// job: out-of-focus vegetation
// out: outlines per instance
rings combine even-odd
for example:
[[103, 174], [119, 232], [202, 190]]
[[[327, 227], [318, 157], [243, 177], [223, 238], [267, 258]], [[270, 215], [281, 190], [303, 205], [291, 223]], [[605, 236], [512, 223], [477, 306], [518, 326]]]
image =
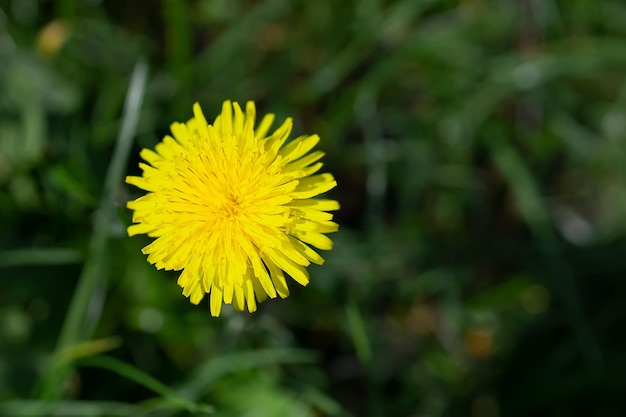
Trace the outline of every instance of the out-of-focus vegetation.
[[[626, 4], [621, 0], [464, 0], [345, 0], [232, 0], [91, 1], [0, 0], [0, 416], [160, 416], [181, 415], [258, 416], [595, 416], [625, 416], [626, 331], [626, 279]], [[122, 183], [123, 175], [137, 173], [138, 150], [152, 146], [167, 132], [170, 122], [190, 119], [192, 102], [199, 100], [211, 120], [224, 99], [256, 101], [259, 112], [295, 117], [295, 134], [319, 133], [328, 171], [336, 173], [340, 186], [330, 194], [343, 205], [336, 217], [341, 226], [325, 266], [311, 268], [312, 282], [306, 289], [293, 283], [289, 299], [265, 302], [254, 315], [226, 310], [219, 319], [211, 318], [205, 306], [193, 306], [180, 294], [175, 275], [155, 270], [139, 251], [149, 240], [125, 237], [129, 216], [123, 203], [139, 191]]]

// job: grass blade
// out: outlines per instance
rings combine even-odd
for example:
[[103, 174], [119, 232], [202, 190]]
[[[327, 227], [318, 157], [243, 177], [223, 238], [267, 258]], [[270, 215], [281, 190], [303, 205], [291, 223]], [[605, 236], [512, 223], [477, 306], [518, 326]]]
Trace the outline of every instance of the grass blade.
[[[57, 354], [76, 344], [88, 339], [91, 335], [100, 317], [106, 284], [108, 259], [107, 242], [110, 223], [115, 214], [114, 194], [117, 187], [122, 183], [125, 169], [136, 131], [147, 80], [147, 66], [143, 61], [139, 61], [134, 68], [126, 98], [122, 123], [111, 162], [108, 169], [99, 210], [96, 214], [95, 228], [90, 241], [86, 262], [84, 266], [56, 347]], [[43, 380], [41, 392], [42, 396], [47, 399], [59, 398], [62, 394], [65, 379], [71, 369], [69, 363], [54, 367]]]

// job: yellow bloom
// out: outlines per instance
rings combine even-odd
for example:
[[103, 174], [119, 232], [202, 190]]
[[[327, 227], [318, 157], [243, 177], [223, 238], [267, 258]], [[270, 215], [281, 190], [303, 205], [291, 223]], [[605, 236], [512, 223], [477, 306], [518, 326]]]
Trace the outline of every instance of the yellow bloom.
[[167, 135], [153, 150], [143, 149], [140, 155], [147, 163], [141, 163], [142, 177], [128, 176], [125, 181], [149, 192], [145, 195], [127, 204], [133, 211], [133, 224], [128, 229], [128, 235], [144, 234], [157, 239], [141, 250], [158, 269], [182, 270], [178, 283], [192, 303], [198, 304], [206, 293], [210, 293], [210, 311], [213, 316], [219, 316], [223, 303], [233, 304], [237, 310], [256, 311], [256, 301], [290, 295], [284, 273], [305, 286], [310, 280], [306, 267], [311, 263], [322, 264], [324, 259], [309, 246], [324, 250], [332, 249], [332, 241], [323, 234], [336, 231], [338, 227], [328, 212], [339, 209], [338, 201], [313, 198], [335, 187], [336, 182], [331, 174], [315, 174], [321, 167], [322, 151], [308, 152], [320, 141], [317, 135], [302, 135], [284, 146], [292, 128], [292, 121], [289, 117], [273, 134], [268, 134], [275, 115], [268, 113], [256, 127], [254, 102], [248, 102], [244, 113], [237, 103], [226, 101], [214, 123], [208, 124], [198, 103], [193, 106], [194, 117], [186, 123], [171, 124], [172, 137]]

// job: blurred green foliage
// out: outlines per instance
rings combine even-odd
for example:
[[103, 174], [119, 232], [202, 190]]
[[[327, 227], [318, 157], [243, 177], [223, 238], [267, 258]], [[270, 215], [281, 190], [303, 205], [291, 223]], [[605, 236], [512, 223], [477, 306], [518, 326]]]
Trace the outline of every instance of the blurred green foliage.
[[[147, 2], [135, 0], [0, 0], [0, 416], [162, 416], [181, 415], [258, 416], [624, 416], [626, 341], [623, 331], [626, 257], [626, 6], [622, 0], [463, 0], [317, 0], [166, 0]], [[339, 187], [330, 194], [343, 205], [336, 218], [342, 227], [324, 266], [311, 268], [312, 282], [306, 289], [293, 285], [289, 299], [265, 302], [253, 316], [226, 309], [219, 320], [182, 297], [175, 275], [156, 271], [139, 251], [149, 240], [125, 237], [129, 216], [123, 204], [139, 192], [121, 182], [122, 175], [137, 173], [138, 150], [155, 145], [172, 122], [188, 120], [193, 102], [199, 100], [210, 120], [224, 100], [256, 100], [259, 112], [295, 117], [295, 134], [319, 133], [328, 169], [337, 175]], [[129, 162], [126, 146], [135, 141]]]

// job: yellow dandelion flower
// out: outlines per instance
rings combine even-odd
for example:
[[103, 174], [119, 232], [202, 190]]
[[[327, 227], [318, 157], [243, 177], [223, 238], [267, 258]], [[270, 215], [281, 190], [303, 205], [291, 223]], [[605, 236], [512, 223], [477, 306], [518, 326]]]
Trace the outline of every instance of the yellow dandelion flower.
[[210, 294], [210, 310], [213, 317], [220, 314], [223, 303], [232, 304], [238, 310], [256, 311], [256, 303], [278, 295], [285, 299], [289, 294], [285, 273], [302, 285], [308, 285], [309, 277], [306, 267], [312, 263], [321, 264], [325, 261], [311, 246], [323, 250], [332, 249], [332, 241], [324, 234], [336, 231], [338, 227], [329, 211], [340, 209], [337, 201], [313, 198], [335, 187], [337, 183], [331, 173], [318, 174], [324, 153], [319, 150], [309, 153], [319, 140], [318, 135], [303, 135], [285, 145], [293, 127], [290, 117], [277, 129], [268, 135], [274, 117], [273, 113], [265, 116], [256, 127], [254, 102], [248, 102], [244, 113], [237, 103], [226, 101], [213, 124], [208, 124], [198, 103], [193, 106], [194, 117], [186, 123], [171, 124], [172, 136], [166, 136], [153, 150], [143, 149], [139, 155], [148, 163], [140, 163], [142, 176], [128, 176], [126, 182], [149, 192], [126, 205], [133, 210], [133, 225], [128, 227], [128, 235], [145, 234], [156, 239], [141, 250], [158, 269], [182, 271], [177, 281], [192, 303], [198, 304], [205, 294]]

